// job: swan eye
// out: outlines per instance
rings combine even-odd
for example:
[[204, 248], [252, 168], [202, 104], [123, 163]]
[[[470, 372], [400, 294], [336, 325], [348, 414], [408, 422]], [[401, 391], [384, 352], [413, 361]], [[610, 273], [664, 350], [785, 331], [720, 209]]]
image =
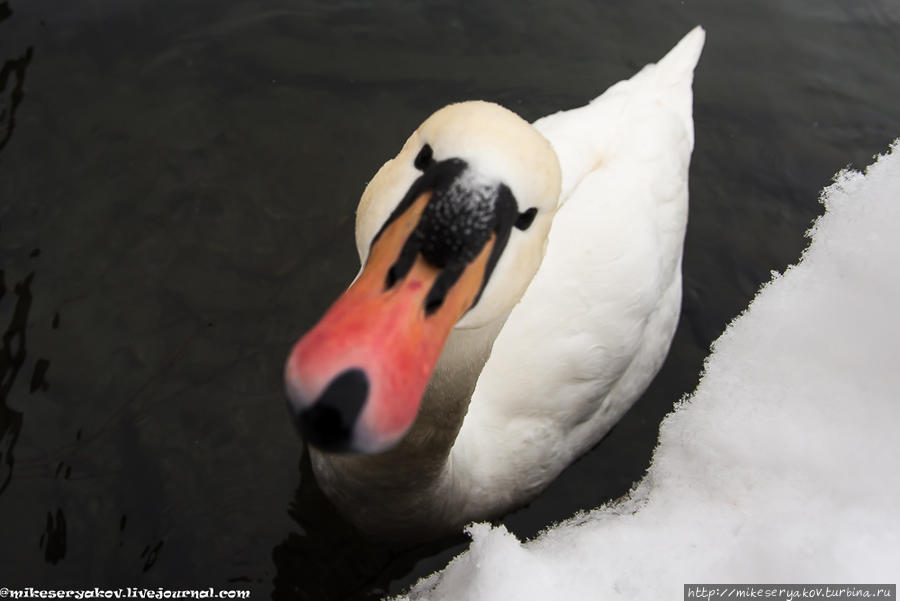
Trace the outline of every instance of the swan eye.
[[414, 165], [419, 171], [424, 171], [434, 162], [433, 157], [433, 151], [429, 144], [425, 144], [418, 154], [414, 161]]
[[516, 220], [515, 225], [516, 228], [523, 231], [528, 229], [531, 225], [536, 215], [537, 209], [533, 207], [519, 214]]

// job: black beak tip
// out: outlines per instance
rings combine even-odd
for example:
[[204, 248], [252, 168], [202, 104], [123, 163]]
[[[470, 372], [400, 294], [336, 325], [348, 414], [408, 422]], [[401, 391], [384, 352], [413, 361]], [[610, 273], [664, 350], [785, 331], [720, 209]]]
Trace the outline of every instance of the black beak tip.
[[290, 402], [294, 415], [295, 424], [304, 440], [310, 444], [326, 452], [343, 453], [354, 451], [354, 432], [357, 421], [364, 408], [369, 393], [369, 382], [364, 370], [357, 368], [351, 368], [342, 372], [332, 380], [316, 401], [303, 409], [296, 410], [294, 404]]

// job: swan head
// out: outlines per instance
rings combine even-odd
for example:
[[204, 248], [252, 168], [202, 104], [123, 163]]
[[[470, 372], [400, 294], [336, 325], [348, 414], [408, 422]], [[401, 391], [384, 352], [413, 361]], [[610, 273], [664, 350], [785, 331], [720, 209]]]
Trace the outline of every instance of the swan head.
[[467, 102], [448, 106], [431, 115], [409, 138], [397, 156], [383, 165], [364, 192], [357, 211], [356, 241], [362, 267], [353, 283], [313, 328], [296, 343], [285, 365], [285, 379], [289, 405], [300, 432], [308, 442], [325, 451], [375, 453], [386, 451], [399, 442], [414, 423], [425, 388], [453, 328], [479, 328], [505, 316], [519, 300], [540, 266], [560, 191], [560, 167], [549, 141], [517, 114], [488, 102]]

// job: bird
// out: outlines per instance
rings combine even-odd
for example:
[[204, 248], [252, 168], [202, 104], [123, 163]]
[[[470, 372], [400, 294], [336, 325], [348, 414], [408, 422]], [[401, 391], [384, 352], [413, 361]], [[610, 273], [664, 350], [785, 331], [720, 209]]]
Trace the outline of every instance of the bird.
[[617, 83], [583, 107], [553, 113], [530, 124], [509, 109], [482, 100], [451, 104], [430, 115], [366, 185], [357, 210], [355, 236], [362, 267], [348, 288], [290, 351], [283, 372], [290, 416], [307, 445], [317, 484], [340, 513], [368, 537], [394, 541], [422, 541], [460, 532], [467, 523], [494, 519], [532, 500], [573, 461], [596, 444], [644, 392], [667, 356], [680, 314], [682, 256], [688, 212], [688, 171], [694, 145], [692, 77], [706, 37], [698, 25], [658, 62]]

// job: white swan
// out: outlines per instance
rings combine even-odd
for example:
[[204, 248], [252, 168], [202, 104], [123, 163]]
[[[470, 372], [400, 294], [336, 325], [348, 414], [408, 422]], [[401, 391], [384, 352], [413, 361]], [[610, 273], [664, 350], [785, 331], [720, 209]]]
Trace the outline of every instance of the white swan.
[[343, 514], [368, 534], [395, 539], [422, 539], [450, 532], [470, 521], [497, 516], [532, 499], [572, 461], [600, 440], [649, 384], [664, 360], [677, 324], [681, 298], [681, 261], [687, 214], [689, 160], [693, 145], [691, 80], [706, 34], [698, 26], [657, 64], [612, 87], [587, 106], [542, 118], [532, 126], [502, 107], [482, 101], [449, 105], [428, 118], [367, 186], [358, 209], [355, 235], [363, 267], [351, 286], [293, 350], [285, 367], [286, 390], [295, 421], [308, 442], [317, 481]]

